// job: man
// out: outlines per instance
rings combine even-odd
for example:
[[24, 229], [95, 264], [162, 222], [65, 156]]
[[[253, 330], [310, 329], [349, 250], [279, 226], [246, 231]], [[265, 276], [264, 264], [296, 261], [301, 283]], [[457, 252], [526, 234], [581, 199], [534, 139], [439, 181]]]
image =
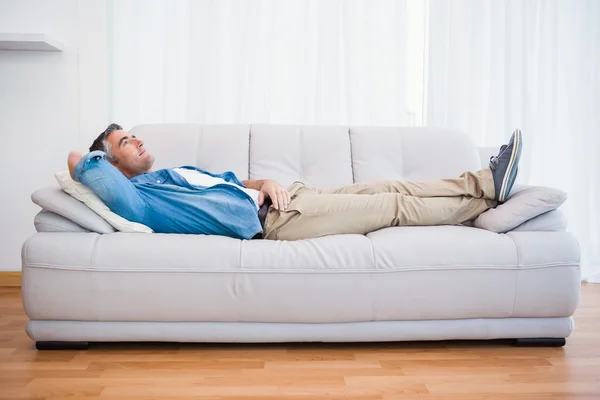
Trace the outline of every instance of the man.
[[111, 124], [94, 142], [85, 156], [75, 152], [69, 153], [68, 164], [72, 178], [87, 186], [103, 200], [112, 211], [126, 219], [147, 225], [158, 233], [212, 234], [244, 239], [261, 237], [265, 239], [295, 240], [337, 234], [363, 234], [391, 226], [438, 225], [460, 224], [472, 220], [488, 209], [506, 200], [516, 178], [522, 146], [521, 132], [516, 129], [507, 145], [502, 146], [498, 155], [491, 158], [489, 168], [474, 172], [466, 172], [458, 178], [421, 183], [390, 181], [381, 181], [370, 184], [355, 184], [333, 189], [312, 189], [297, 181], [287, 190], [273, 180], [249, 180], [240, 182], [232, 172], [216, 174], [194, 167], [184, 167], [151, 171], [155, 158], [145, 149], [143, 141], [125, 131], [118, 124]]

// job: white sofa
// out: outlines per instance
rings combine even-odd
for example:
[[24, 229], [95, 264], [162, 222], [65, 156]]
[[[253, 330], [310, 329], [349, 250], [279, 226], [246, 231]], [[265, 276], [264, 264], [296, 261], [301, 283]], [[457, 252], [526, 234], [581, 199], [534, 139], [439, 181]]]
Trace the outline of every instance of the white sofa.
[[[548, 345], [562, 345], [573, 329], [573, 315], [579, 300], [580, 283], [578, 242], [562, 227], [556, 231], [514, 231], [502, 234], [465, 226], [413, 227], [388, 228], [365, 235], [341, 235], [297, 241], [240, 240], [219, 236], [121, 233], [57, 187], [39, 189], [32, 198], [45, 209], [35, 218], [38, 231], [22, 247], [22, 299], [28, 317], [27, 332], [40, 348], [79, 346], [98, 341], [255, 342], [322, 341], [388, 341], [510, 338]], [[137, 126], [130, 131], [142, 139], [156, 158], [155, 169], [192, 164], [214, 172], [233, 171], [241, 180], [271, 178], [286, 186], [299, 179], [314, 187], [336, 186], [381, 179], [422, 180], [459, 176], [462, 172], [486, 167], [490, 153], [498, 149], [477, 149], [463, 133], [444, 129], [360, 127], [323, 127], [256, 125], [155, 124]]]

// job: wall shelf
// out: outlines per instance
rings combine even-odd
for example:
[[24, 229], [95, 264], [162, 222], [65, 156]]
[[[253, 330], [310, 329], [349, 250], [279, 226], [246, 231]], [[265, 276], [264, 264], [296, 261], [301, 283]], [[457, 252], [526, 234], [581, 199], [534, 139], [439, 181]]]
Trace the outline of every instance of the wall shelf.
[[41, 33], [0, 33], [0, 50], [35, 51], [51, 51], [58, 52], [63, 51], [63, 44], [57, 40], [48, 36], [48, 35]]

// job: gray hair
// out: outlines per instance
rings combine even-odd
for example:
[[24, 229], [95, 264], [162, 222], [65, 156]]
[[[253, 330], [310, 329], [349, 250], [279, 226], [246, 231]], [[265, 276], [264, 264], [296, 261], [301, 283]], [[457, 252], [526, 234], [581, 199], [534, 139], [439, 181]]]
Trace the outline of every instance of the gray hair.
[[106, 159], [110, 162], [118, 162], [118, 160], [114, 155], [112, 151], [112, 144], [106, 139], [105, 138], [102, 142], [104, 147], [104, 151], [106, 154]]
[[111, 162], [118, 162], [118, 159], [113, 155], [111, 143], [107, 140], [109, 135], [114, 131], [123, 129], [120, 125], [115, 123], [111, 123], [94, 141], [89, 150], [90, 152], [98, 150], [104, 151], [106, 154], [106, 159]]

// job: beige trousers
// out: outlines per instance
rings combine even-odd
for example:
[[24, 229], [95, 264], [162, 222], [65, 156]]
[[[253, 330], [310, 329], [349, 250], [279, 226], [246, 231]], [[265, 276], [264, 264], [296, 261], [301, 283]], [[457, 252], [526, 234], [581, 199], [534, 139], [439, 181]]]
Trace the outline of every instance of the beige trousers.
[[369, 184], [356, 184], [330, 189], [317, 189], [306, 187], [302, 182], [296, 182], [290, 187], [291, 201], [287, 209], [280, 212], [271, 206], [266, 217], [263, 238], [277, 240], [296, 240], [338, 234], [364, 234], [387, 227], [398, 226], [454, 225], [470, 221], [488, 209], [496, 206], [494, 185], [491, 170], [485, 169], [474, 173], [468, 171], [456, 179], [446, 179], [421, 183], [394, 181], [380, 181]]

